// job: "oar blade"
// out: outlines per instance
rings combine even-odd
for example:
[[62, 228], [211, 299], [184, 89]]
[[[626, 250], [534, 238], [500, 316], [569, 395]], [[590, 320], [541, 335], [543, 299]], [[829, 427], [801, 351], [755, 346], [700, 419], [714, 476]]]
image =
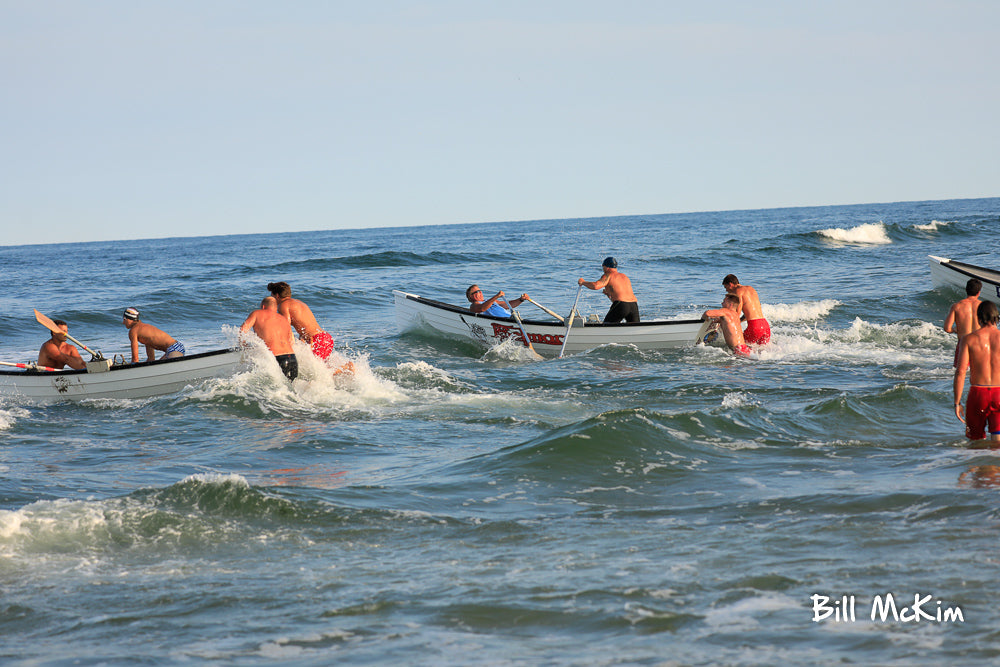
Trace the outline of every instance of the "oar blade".
[[96, 358], [103, 359], [99, 352], [97, 354], [78, 340], [61, 329], [48, 317], [36, 309], [33, 310], [37, 321], [48, 329], [54, 333], [66, 335], [67, 339], [73, 342], [79, 347], [89, 353]]
[[55, 323], [48, 317], [35, 308], [34, 313], [37, 321], [51, 331], [57, 333], [63, 333]]

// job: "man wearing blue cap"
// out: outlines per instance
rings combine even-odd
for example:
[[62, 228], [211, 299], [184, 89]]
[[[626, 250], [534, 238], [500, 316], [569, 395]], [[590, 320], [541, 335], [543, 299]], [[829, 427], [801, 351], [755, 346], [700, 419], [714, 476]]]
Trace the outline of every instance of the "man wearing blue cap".
[[637, 300], [633, 292], [630, 279], [623, 273], [618, 272], [617, 268], [618, 264], [614, 257], [606, 257], [602, 263], [603, 275], [598, 281], [590, 282], [580, 278], [577, 283], [593, 290], [601, 289], [613, 303], [604, 319], [604, 323], [619, 323], [623, 321], [631, 323], [640, 321]]

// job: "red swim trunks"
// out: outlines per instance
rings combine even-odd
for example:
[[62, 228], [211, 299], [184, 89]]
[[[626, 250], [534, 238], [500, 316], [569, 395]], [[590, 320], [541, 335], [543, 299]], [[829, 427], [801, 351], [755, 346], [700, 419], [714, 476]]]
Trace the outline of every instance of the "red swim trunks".
[[768, 343], [771, 336], [771, 332], [769, 324], [765, 318], [761, 318], [747, 321], [747, 327], [744, 332], [745, 343], [759, 345], [764, 345]]
[[994, 386], [980, 386], [974, 385], [970, 387], [965, 410], [966, 424], [966, 435], [971, 440], [985, 439], [985, 428], [988, 422], [990, 434], [1000, 433], [1000, 387]]
[[751, 354], [751, 350], [747, 345], [743, 344], [734, 348], [733, 353], [737, 356], [747, 357]]
[[334, 348], [334, 339], [329, 333], [322, 331], [313, 336], [311, 340], [311, 347], [313, 354], [324, 360], [328, 359]]

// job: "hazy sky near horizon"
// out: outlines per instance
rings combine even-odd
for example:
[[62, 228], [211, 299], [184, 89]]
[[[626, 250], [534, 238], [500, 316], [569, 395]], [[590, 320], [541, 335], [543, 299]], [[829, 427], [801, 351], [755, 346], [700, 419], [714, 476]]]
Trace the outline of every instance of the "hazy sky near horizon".
[[572, 0], [492, 3], [463, 0], [384, 2], [209, 0], [154, 3], [119, 0], [0, 0], [0, 156], [0, 245], [581, 217], [1000, 196], [1000, 39], [1000, 2], [982, 1], [678, 2]]

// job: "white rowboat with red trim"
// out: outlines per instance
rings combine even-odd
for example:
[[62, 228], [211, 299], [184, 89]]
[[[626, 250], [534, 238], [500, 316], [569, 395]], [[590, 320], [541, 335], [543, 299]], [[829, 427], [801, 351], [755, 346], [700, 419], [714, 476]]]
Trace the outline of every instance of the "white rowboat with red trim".
[[[567, 325], [559, 321], [522, 319], [524, 329], [536, 352], [543, 356], [558, 357], [565, 338], [565, 353], [576, 353], [606, 345], [629, 345], [641, 350], [655, 350], [687, 347], [699, 344], [713, 327], [713, 322], [699, 319], [675, 320], [653, 320], [636, 323], [604, 324], [600, 322], [575, 320], [567, 336]], [[424, 328], [449, 337], [474, 341], [486, 347], [497, 345], [508, 339], [524, 343], [518, 324], [512, 319], [472, 313], [469, 309], [425, 298], [394, 289], [396, 321], [401, 331]]]

